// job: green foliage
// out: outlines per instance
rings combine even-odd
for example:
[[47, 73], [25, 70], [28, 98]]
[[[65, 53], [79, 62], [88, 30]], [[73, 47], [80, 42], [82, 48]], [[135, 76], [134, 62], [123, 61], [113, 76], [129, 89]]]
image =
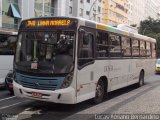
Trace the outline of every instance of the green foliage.
[[151, 33], [159, 33], [160, 29], [160, 20], [154, 20], [154, 19], [149, 17], [148, 19], [140, 22], [139, 33], [145, 35], [147, 35]]
[[151, 37], [156, 39], [157, 41], [157, 56], [160, 57], [160, 20], [154, 20], [154, 19], [149, 17], [147, 20], [141, 21], [139, 29], [139, 33], [143, 35]]

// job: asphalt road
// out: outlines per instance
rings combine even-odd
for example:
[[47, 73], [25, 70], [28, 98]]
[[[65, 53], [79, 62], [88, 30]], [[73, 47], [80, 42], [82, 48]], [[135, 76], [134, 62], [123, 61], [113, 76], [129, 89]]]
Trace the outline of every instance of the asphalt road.
[[[2, 119], [4, 120], [7, 118], [11, 118], [8, 120], [33, 120], [59, 120], [64, 119], [71, 120], [75, 119], [76, 120], [82, 120], [80, 119], [87, 120], [98, 119], [103, 117], [105, 116], [99, 116], [97, 115], [104, 114], [102, 115], [121, 114], [151, 114], [149, 113], [156, 114], [160, 114], [160, 99], [159, 101], [160, 95], [159, 93], [160, 89], [160, 75], [154, 75], [146, 80], [144, 86], [140, 88], [136, 88], [135, 86], [130, 86], [113, 92], [109, 93], [109, 99], [97, 105], [90, 104], [90, 100], [74, 105], [64, 105], [60, 104], [48, 103], [37, 101], [25, 99], [21, 99], [17, 98], [9, 93], [7, 90], [0, 90], [0, 113], [1, 115], [0, 120]], [[108, 118], [105, 115], [106, 119]]]

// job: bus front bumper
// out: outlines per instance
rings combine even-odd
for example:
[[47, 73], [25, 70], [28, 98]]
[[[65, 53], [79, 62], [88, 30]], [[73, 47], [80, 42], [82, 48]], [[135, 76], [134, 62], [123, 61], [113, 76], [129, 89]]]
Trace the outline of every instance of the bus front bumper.
[[24, 86], [17, 84], [14, 80], [13, 83], [13, 87], [15, 96], [23, 98], [27, 98], [41, 101], [52, 102], [56, 103], [69, 104], [75, 104], [76, 102], [76, 98], [75, 89], [71, 87], [65, 88], [66, 89], [61, 89], [52, 91], [46, 90], [40, 90], [28, 88], [22, 87]]

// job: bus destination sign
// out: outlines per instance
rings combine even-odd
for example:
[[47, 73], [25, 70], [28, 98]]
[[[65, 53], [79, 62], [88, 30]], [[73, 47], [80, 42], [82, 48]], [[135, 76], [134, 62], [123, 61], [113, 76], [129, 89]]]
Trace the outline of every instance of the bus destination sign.
[[48, 20], [30, 20], [26, 21], [26, 27], [46, 27], [61, 26], [66, 26], [66, 27], [71, 25], [72, 21], [68, 19], [48, 19], [50, 20], [46, 19]]

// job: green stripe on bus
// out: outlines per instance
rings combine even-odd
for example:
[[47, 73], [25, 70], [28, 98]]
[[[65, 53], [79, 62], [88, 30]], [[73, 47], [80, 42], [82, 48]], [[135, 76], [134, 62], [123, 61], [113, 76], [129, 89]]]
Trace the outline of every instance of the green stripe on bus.
[[107, 27], [107, 29], [109, 32], [113, 32], [116, 33], [116, 29], [111, 27]]

